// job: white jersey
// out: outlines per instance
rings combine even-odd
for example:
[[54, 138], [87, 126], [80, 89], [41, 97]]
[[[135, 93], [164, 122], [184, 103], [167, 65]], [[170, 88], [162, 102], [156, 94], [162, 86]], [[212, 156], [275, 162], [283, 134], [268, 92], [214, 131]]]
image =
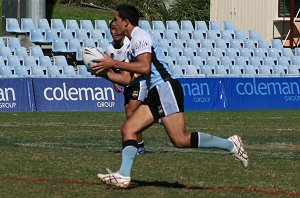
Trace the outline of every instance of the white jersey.
[[[114, 42], [112, 41], [107, 48], [105, 52], [108, 55], [113, 59], [121, 61], [129, 62], [130, 50], [130, 40], [126, 37], [125, 36], [123, 45], [121, 48], [117, 49], [114, 47]], [[134, 79], [127, 87], [134, 85], [135, 85], [138, 83], [140, 83], [144, 89], [146, 82], [143, 77], [139, 77], [139, 78]], [[141, 84], [140, 82], [141, 80]]]
[[113, 59], [121, 61], [125, 61], [128, 62], [129, 52], [130, 42], [128, 38], [126, 36], [124, 39], [124, 43], [122, 47], [118, 49], [117, 50], [114, 46], [114, 42], [112, 41], [107, 48], [105, 52], [106, 52], [107, 56], [108, 55]]

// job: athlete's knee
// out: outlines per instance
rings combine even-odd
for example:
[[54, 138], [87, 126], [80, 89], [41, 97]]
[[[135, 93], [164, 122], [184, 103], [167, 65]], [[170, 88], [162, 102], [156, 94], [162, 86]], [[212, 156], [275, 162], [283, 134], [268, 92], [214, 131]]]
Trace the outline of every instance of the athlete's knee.
[[173, 145], [177, 148], [185, 148], [189, 147], [189, 141], [185, 138], [181, 139], [177, 139], [172, 141]]

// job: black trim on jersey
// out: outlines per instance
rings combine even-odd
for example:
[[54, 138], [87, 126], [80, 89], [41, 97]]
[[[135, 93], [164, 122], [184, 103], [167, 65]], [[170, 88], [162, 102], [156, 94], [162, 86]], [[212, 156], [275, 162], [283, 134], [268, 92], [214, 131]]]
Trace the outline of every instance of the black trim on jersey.
[[171, 79], [171, 76], [163, 65], [157, 58], [156, 54], [153, 47], [151, 47], [152, 53], [152, 61], [154, 65], [164, 81], [167, 81]]

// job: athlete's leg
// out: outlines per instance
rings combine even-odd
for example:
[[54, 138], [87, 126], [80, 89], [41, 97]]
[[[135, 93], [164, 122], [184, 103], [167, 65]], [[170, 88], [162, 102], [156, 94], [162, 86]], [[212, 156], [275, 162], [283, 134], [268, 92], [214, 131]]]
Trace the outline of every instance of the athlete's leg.
[[135, 160], [135, 159], [137, 152], [138, 143], [137, 138], [137, 134], [154, 123], [154, 120], [152, 115], [148, 106], [144, 105], [140, 105], [137, 109], [129, 118], [123, 125], [121, 129], [123, 142], [122, 156], [122, 160], [120, 168], [118, 172], [120, 174], [123, 176], [130, 176], [131, 169]]
[[[129, 103], [125, 105], [125, 109], [126, 117], [128, 120], [131, 116], [142, 103], [141, 101], [137, 100], [129, 100]], [[137, 140], [139, 143], [143, 141], [142, 137], [142, 133], [138, 133], [137, 138]]]

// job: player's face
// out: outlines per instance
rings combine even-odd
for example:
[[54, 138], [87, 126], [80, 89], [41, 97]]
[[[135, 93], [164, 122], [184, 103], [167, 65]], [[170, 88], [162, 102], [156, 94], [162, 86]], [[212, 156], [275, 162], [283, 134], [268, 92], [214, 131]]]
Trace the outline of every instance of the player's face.
[[118, 34], [123, 35], [125, 31], [125, 26], [126, 28], [125, 24], [126, 26], [125, 20], [123, 20], [123, 19], [119, 17], [119, 12], [116, 11], [114, 17], [116, 32], [117, 30]]
[[113, 40], [117, 41], [121, 41], [124, 37], [124, 35], [118, 34], [116, 27], [116, 26], [115, 22], [112, 22], [110, 30], [111, 34], [113, 38]]

